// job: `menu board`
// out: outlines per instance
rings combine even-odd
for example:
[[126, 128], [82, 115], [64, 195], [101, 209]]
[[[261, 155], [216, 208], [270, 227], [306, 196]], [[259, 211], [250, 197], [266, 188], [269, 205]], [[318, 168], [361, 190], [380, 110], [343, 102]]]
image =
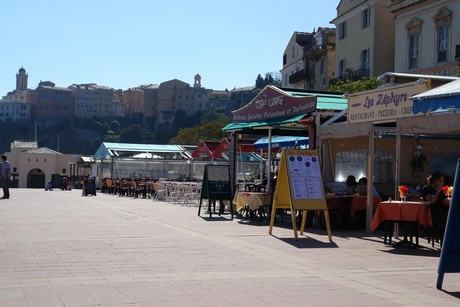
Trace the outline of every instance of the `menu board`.
[[288, 155], [288, 168], [290, 172], [291, 194], [293, 199], [323, 199], [324, 195], [323, 192], [321, 176], [321, 171], [319, 165], [319, 160], [317, 156], [301, 155]]
[[305, 227], [306, 219], [308, 210], [322, 210], [324, 214], [325, 222], [329, 240], [332, 241], [328, 210], [324, 193], [320, 164], [317, 150], [283, 149], [281, 156], [277, 182], [274, 196], [269, 231], [271, 235], [277, 209], [289, 209], [291, 213], [291, 218], [295, 239], [297, 239], [296, 211], [303, 211], [302, 222], [300, 229], [301, 235]]
[[[199, 206], [198, 215], [200, 215], [202, 203], [203, 200], [208, 200], [208, 211], [211, 218], [211, 203], [216, 201], [231, 200], [232, 196], [230, 179], [229, 166], [227, 165], [219, 165], [207, 164], [205, 168]], [[232, 219], [233, 217], [233, 210], [231, 210]]]
[[229, 169], [227, 165], [206, 165], [207, 171], [207, 177], [208, 181], [219, 182], [230, 182]]

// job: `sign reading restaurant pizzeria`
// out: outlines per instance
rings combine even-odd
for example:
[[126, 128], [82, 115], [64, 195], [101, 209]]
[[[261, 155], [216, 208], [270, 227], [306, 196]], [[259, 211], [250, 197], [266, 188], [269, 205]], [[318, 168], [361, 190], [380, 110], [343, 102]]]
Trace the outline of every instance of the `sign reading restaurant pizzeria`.
[[309, 113], [316, 110], [317, 102], [316, 97], [312, 96], [303, 97], [289, 95], [289, 94], [273, 86], [267, 86], [250, 102], [245, 106], [237, 110], [233, 111], [233, 122], [253, 122], [262, 121], [293, 116]]
[[414, 116], [412, 110], [413, 102], [409, 98], [414, 95], [421, 93], [430, 89], [431, 85], [430, 80], [426, 80], [421, 83], [417, 81], [389, 87], [383, 87], [373, 90], [350, 95], [348, 99], [348, 123], [370, 122], [386, 122], [405, 117], [410, 117]]

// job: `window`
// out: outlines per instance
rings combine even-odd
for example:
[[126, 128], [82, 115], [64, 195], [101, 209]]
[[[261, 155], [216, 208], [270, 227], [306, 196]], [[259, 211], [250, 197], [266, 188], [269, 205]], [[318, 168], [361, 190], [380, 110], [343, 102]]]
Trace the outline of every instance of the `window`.
[[361, 51], [360, 56], [360, 62], [361, 76], [364, 77], [368, 77], [369, 73], [369, 49], [365, 49]]
[[368, 8], [361, 12], [361, 29], [364, 29], [370, 26], [370, 9]]
[[292, 58], [296, 57], [295, 56], [295, 46], [293, 46], [292, 49]]
[[341, 59], [338, 64], [338, 74], [339, 78], [344, 77], [346, 70], [346, 59]]
[[287, 61], [287, 58], [285, 53], [283, 56], [283, 65], [286, 65]]
[[436, 59], [437, 63], [449, 62], [449, 56], [448, 52], [449, 44], [449, 38], [450, 32], [449, 28], [452, 23], [452, 18], [453, 12], [446, 8], [440, 8], [433, 17], [436, 24], [436, 32], [437, 36], [436, 41], [436, 53], [437, 57]]
[[437, 54], [437, 62], [439, 63], [448, 61], [448, 47], [449, 41], [448, 39], [449, 29], [448, 25], [445, 24], [438, 27]]
[[339, 24], [339, 40], [345, 39], [347, 35], [347, 22], [345, 21]]
[[419, 67], [419, 33], [414, 33], [409, 35], [409, 53], [408, 57], [409, 69], [415, 69]]
[[320, 74], [323, 75], [324, 73], [324, 69], [325, 61], [323, 57], [320, 62]]

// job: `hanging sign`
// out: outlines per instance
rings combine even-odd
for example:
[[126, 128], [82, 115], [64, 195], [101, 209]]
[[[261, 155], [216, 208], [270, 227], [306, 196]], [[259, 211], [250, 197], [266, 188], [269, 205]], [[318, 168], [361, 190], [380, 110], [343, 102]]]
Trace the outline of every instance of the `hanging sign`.
[[241, 108], [232, 112], [234, 123], [241, 122], [246, 122], [261, 121], [287, 117], [309, 113], [315, 111], [317, 106], [317, 98], [314, 96], [293, 96], [286, 93], [273, 86], [267, 86], [250, 102], [248, 104]]
[[431, 80], [425, 80], [422, 82], [418, 81], [387, 87], [381, 87], [374, 90], [353, 94], [348, 97], [348, 123], [371, 122], [385, 122], [394, 120], [398, 118], [413, 117], [413, 101], [409, 99], [412, 96], [426, 91], [431, 88]]

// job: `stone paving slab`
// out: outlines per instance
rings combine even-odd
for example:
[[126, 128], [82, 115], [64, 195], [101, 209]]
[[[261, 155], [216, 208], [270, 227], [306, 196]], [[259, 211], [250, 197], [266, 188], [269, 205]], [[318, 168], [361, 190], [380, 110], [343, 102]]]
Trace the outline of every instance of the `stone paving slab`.
[[460, 274], [445, 274], [443, 292], [435, 288], [439, 255], [439, 245], [433, 249], [421, 238], [422, 247], [418, 249], [385, 247], [380, 232], [370, 235], [356, 231], [333, 231], [333, 242], [328, 242], [326, 233], [320, 229], [310, 229], [296, 242], [287, 222], [273, 230], [273, 236], [268, 235], [268, 223], [258, 223], [218, 217], [197, 217], [197, 208], [146, 199], [136, 199], [100, 194], [81, 198], [81, 191], [49, 191], [26, 189], [11, 189], [11, 200], [0, 200], [0, 306], [335, 306], [458, 306], [460, 294]]

